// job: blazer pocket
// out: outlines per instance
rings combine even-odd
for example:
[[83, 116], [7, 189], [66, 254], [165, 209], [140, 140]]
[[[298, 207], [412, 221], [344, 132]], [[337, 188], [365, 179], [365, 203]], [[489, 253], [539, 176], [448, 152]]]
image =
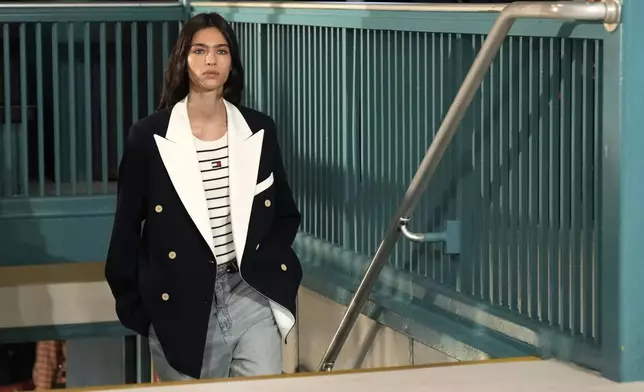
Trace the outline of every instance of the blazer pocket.
[[273, 185], [274, 181], [273, 173], [271, 171], [271, 173], [267, 178], [256, 185], [255, 192], [255, 196], [271, 187]]

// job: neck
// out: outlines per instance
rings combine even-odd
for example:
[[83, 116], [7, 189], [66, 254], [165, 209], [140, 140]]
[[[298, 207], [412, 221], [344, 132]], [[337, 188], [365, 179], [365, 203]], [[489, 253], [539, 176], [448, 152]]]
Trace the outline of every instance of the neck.
[[187, 106], [188, 112], [191, 117], [206, 118], [217, 118], [225, 115], [226, 110], [223, 97], [220, 91], [210, 91], [206, 92], [190, 91], [187, 102]]

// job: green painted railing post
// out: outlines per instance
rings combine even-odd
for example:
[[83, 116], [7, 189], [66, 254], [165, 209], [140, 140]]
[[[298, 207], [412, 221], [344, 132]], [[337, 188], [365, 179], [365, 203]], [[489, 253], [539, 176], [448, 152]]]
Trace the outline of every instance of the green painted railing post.
[[356, 39], [354, 32], [342, 28], [341, 33], [342, 50], [341, 65], [341, 93], [343, 105], [341, 119], [342, 141], [343, 167], [345, 178], [344, 191], [343, 231], [343, 245], [351, 249], [355, 247], [357, 241], [355, 227], [356, 223], [355, 204], [355, 191], [357, 175], [356, 171], [357, 165], [357, 145], [358, 132], [362, 131], [356, 121], [357, 105], [356, 94], [357, 90], [355, 77], [357, 72], [356, 55], [355, 47]]
[[641, 176], [644, 171], [644, 133], [642, 127], [644, 116], [641, 105], [644, 88], [644, 54], [641, 41], [644, 31], [641, 20], [644, 15], [644, 3], [640, 0], [623, 0], [623, 25], [605, 42], [604, 89], [603, 192], [601, 234], [602, 320], [604, 375], [609, 378], [621, 381], [644, 380], [644, 313], [642, 309], [644, 265], [644, 242], [641, 237], [644, 232], [644, 183]]

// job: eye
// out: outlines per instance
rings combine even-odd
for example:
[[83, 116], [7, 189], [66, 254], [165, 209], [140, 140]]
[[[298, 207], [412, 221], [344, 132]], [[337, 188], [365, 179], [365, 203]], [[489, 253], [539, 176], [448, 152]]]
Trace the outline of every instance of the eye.
[[192, 53], [195, 54], [203, 54], [205, 53], [204, 49], [200, 48], [197, 48], [193, 49]]
[[219, 49], [217, 53], [220, 55], [225, 55], [229, 52], [225, 49]]

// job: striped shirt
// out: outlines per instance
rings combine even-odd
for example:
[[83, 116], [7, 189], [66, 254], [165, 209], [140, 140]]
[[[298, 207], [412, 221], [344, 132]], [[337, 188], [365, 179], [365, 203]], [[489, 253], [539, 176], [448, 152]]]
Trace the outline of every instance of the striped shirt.
[[230, 203], [228, 157], [228, 140], [227, 135], [215, 141], [204, 141], [194, 138], [204, 187], [213, 238], [213, 243], [217, 264], [223, 264], [235, 259], [236, 255], [233, 239], [230, 209]]

